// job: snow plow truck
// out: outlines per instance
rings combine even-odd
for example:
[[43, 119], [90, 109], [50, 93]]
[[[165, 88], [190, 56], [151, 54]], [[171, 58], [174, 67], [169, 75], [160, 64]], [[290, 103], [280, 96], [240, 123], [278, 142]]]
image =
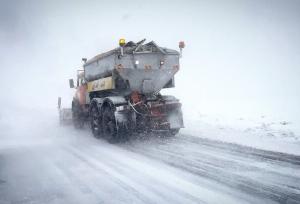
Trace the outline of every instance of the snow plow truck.
[[89, 121], [92, 132], [95, 137], [105, 137], [109, 142], [114, 143], [119, 141], [134, 133], [164, 132], [164, 134], [172, 135], [176, 135], [184, 125], [181, 108], [181, 104], [178, 99], [173, 96], [160, 94], [161, 89], [174, 87], [174, 75], [178, 72], [180, 67], [179, 62], [184, 45], [184, 41], [179, 43], [180, 52], [171, 49], [160, 47], [154, 42], [145, 43], [145, 39], [136, 43], [130, 41], [126, 43], [124, 39], [120, 39], [118, 47], [107, 52], [98, 55], [88, 60], [82, 57], [83, 65], [83, 69], [77, 70], [77, 74], [76, 87], [72, 78], [69, 81], [70, 88], [75, 88], [76, 90], [72, 103], [72, 117], [73, 123], [76, 128], [80, 128], [84, 126], [85, 122]]

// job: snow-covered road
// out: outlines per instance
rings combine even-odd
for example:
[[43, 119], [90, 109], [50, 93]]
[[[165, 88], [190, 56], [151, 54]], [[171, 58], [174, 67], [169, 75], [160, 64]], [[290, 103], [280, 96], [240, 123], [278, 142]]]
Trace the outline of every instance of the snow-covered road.
[[108, 143], [104, 140], [94, 139], [88, 129], [78, 131], [70, 127], [59, 127], [49, 125], [36, 131], [28, 129], [28, 133], [14, 132], [6, 132], [0, 139], [0, 204], [13, 203], [125, 203], [254, 203], [300, 203], [300, 156], [279, 153], [262, 150], [180, 134], [173, 138], [144, 137], [132, 139], [126, 143], [114, 145]]

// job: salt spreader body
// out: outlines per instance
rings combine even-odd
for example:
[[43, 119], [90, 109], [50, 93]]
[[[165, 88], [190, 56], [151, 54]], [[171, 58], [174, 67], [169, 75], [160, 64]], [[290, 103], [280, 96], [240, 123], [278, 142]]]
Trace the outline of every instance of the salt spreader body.
[[88, 60], [83, 58], [83, 69], [77, 71], [77, 83], [75, 88], [73, 79], [70, 79], [70, 87], [77, 89], [72, 102], [72, 114], [74, 126], [78, 128], [82, 127], [85, 122], [89, 120], [93, 134], [97, 137], [104, 137], [111, 142], [117, 142], [121, 139], [133, 133], [164, 132], [169, 135], [175, 135], [184, 126], [181, 108], [181, 104], [178, 99], [173, 96], [159, 94], [162, 89], [174, 87], [174, 75], [178, 72], [180, 67], [179, 62], [181, 55], [181, 51], [184, 46], [183, 42], [179, 42], [180, 52], [171, 49], [160, 47], [153, 41], [145, 44], [145, 39], [136, 43], [132, 42], [125, 43], [125, 39], [121, 39], [117, 48], [98, 55]]

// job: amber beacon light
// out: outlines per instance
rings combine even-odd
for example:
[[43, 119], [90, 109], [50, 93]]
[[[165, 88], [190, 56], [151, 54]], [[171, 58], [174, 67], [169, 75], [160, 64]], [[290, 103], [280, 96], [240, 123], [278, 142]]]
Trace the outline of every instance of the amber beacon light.
[[124, 47], [125, 43], [126, 43], [125, 38], [124, 40], [123, 38], [119, 40], [119, 43], [120, 47]]
[[124, 52], [123, 49], [126, 43], [125, 39], [121, 38], [119, 41], [120, 48], [121, 52], [121, 56], [123, 56]]

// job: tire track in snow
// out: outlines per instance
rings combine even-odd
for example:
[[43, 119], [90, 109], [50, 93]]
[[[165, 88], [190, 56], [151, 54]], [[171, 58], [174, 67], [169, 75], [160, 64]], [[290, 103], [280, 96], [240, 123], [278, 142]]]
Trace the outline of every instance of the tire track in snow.
[[[157, 160], [160, 160], [170, 165], [198, 175], [207, 178], [214, 180], [221, 183], [248, 193], [257, 195], [261, 197], [267, 197], [277, 202], [281, 202], [300, 203], [300, 194], [296, 187], [291, 188], [281, 185], [277, 185], [273, 180], [272, 184], [263, 182], [262, 180], [253, 179], [248, 176], [242, 176], [234, 172], [228, 171], [226, 170], [226, 166], [231, 165], [227, 162], [221, 160], [216, 157], [209, 157], [202, 159], [206, 156], [205, 153], [198, 152], [197, 155], [193, 155], [193, 159], [189, 158], [189, 151], [187, 151], [191, 145], [200, 144], [199, 147], [205, 145], [213, 148], [216, 153], [219, 149], [228, 153], [240, 154], [241, 157], [250, 152], [252, 152], [250, 159], [255, 159], [257, 157], [267, 158], [268, 162], [277, 155], [281, 155], [281, 159], [275, 159], [276, 163], [284, 165], [285, 163], [289, 163], [299, 167], [298, 165], [298, 157], [293, 155], [285, 155], [272, 152], [258, 150], [251, 148], [246, 148], [245, 152], [240, 148], [245, 148], [241, 146], [230, 144], [217, 142], [216, 146], [214, 146], [214, 141], [204, 140], [204, 145], [201, 143], [204, 139], [199, 138], [187, 139], [192, 144], [188, 144], [188, 142], [184, 141], [185, 147], [183, 148], [176, 147], [178, 141], [181, 146], [184, 139], [184, 137], [176, 136], [181, 139], [173, 138], [167, 141], [161, 141], [156, 144], [152, 144], [147, 146], [145, 141], [143, 145], [139, 146], [139, 141], [136, 146], [134, 142], [124, 146], [130, 150], [144, 155]], [[247, 165], [238, 163], [234, 164], [239, 168], [243, 167], [244, 169], [253, 170], [259, 175], [261, 169], [254, 167], [250, 168], [251, 164]], [[191, 147], [191, 154], [195, 154], [194, 147]], [[279, 174], [272, 173], [276, 181], [276, 178]], [[296, 177], [290, 177], [298, 180], [300, 179]], [[180, 152], [184, 148], [184, 153]], [[262, 154], [266, 152], [266, 156]], [[227, 144], [228, 149], [225, 148]], [[201, 159], [194, 159], [197, 157]]]

